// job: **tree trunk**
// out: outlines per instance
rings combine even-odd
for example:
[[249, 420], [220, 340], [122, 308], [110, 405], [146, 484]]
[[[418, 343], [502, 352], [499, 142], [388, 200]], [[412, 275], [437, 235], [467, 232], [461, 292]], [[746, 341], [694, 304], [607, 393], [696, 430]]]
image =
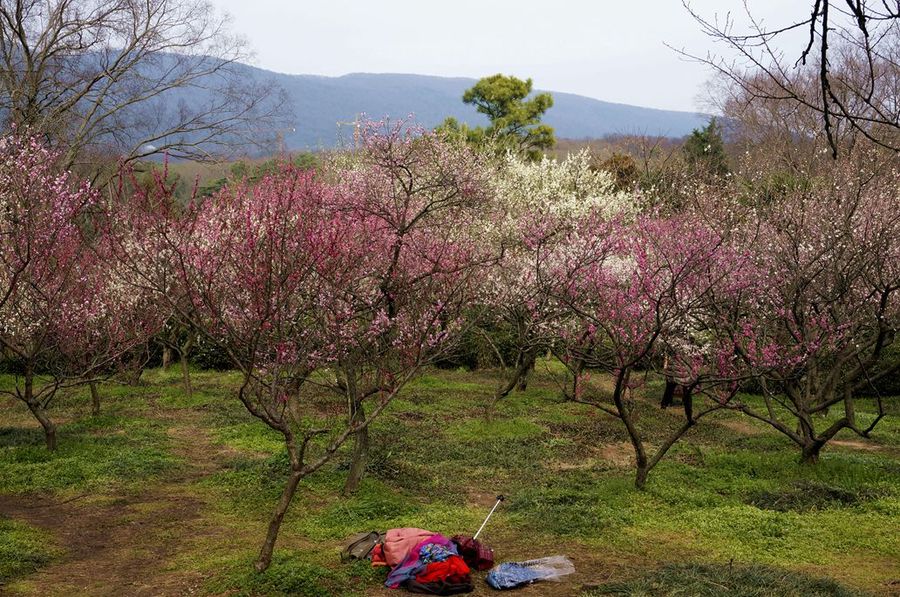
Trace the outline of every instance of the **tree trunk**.
[[162, 356], [162, 368], [167, 371], [171, 366], [173, 359], [173, 350], [169, 346], [163, 347]]
[[46, 446], [49, 451], [55, 451], [57, 447], [57, 430], [56, 426], [50, 419], [47, 412], [39, 402], [34, 398], [33, 381], [33, 369], [29, 363], [26, 367], [24, 375], [24, 400], [29, 409], [41, 425], [44, 431]]
[[569, 369], [572, 374], [572, 391], [570, 396], [564, 389], [563, 394], [564, 400], [575, 400], [579, 398], [582, 392], [582, 390], [579, 383], [583, 372], [585, 363], [583, 359], [576, 358], [573, 363], [569, 365]]
[[813, 423], [812, 419], [806, 411], [801, 409], [805, 404], [794, 401], [801, 416], [797, 419], [798, 425], [797, 433], [802, 439], [801, 463], [806, 464], [815, 464], [818, 462], [821, 449], [825, 442], [818, 439]]
[[636, 468], [635, 487], [640, 490], [644, 488], [651, 466], [640, 434], [624, 401], [624, 396], [627, 389], [630, 376], [630, 369], [625, 369], [616, 376], [616, 382], [613, 393], [613, 401], [617, 412], [626, 429], [635, 454], [635, 464]]
[[57, 448], [57, 429], [55, 424], [51, 421], [47, 415], [46, 410], [38, 405], [29, 404], [29, 408], [40, 423], [44, 431], [46, 446], [49, 451], [55, 451]]
[[644, 490], [645, 486], [649, 472], [649, 467], [645, 465], [643, 466], [638, 466], [636, 470], [635, 484], [635, 488], [639, 490]]
[[519, 359], [516, 369], [512, 376], [505, 385], [498, 389], [493, 398], [488, 409], [489, 414], [495, 407], [498, 401], [509, 395], [516, 387], [520, 387], [524, 384], [527, 388], [527, 380], [524, 382], [522, 381], [523, 377], [527, 377], [529, 367], [527, 357], [523, 354]]
[[258, 558], [255, 564], [255, 568], [257, 572], [264, 572], [270, 565], [274, 548], [280, 528], [286, 513], [296, 492], [299, 483], [303, 476], [300, 471], [292, 469], [290, 476], [274, 513], [270, 521], [265, 539], [260, 551]]
[[187, 351], [185, 350], [180, 352], [180, 360], [183, 382], [184, 391], [188, 398], [192, 398], [192, 387]]
[[683, 407], [686, 419], [690, 422], [693, 421], [693, 403], [692, 398], [693, 386], [683, 386], [683, 392], [682, 399]]
[[98, 387], [96, 381], [90, 381], [89, 384], [90, 391], [92, 404], [92, 415], [96, 416], [100, 415], [101, 404], [100, 403], [100, 395]]
[[528, 378], [530, 374], [534, 370], [536, 362], [536, 357], [530, 353], [525, 354], [524, 367], [518, 378], [518, 382], [516, 386], [516, 391], [522, 392], [527, 390], [528, 382]]
[[802, 449], [801, 464], [808, 465], [814, 465], [818, 463], [821, 449], [824, 445], [824, 442], [814, 440], [805, 444]]
[[[354, 433], [354, 443], [350, 468], [343, 490], [343, 495], [348, 495], [357, 491], [365, 472], [367, 461], [369, 442], [368, 427], [364, 427]], [[351, 420], [351, 424], [358, 424], [365, 421], [365, 415], [362, 403], [357, 403], [352, 413]]]
[[677, 384], [672, 378], [666, 378], [665, 387], [662, 399], [661, 398], [660, 408], [666, 408], [672, 406], [674, 403], [674, 397]]
[[143, 367], [138, 358], [134, 358], [133, 361], [133, 366], [128, 369], [125, 374], [125, 381], [128, 385], [137, 386], [141, 384], [141, 379], [143, 371]]

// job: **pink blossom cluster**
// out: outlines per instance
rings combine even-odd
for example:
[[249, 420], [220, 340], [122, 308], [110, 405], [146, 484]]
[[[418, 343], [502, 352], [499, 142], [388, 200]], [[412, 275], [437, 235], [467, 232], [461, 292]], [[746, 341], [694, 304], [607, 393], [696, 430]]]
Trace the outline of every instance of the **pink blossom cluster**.
[[109, 367], [123, 354], [153, 334], [160, 324], [160, 315], [149, 294], [136, 291], [109, 267], [113, 260], [106, 237], [93, 220], [93, 215], [100, 207], [99, 196], [88, 184], [57, 168], [57, 156], [32, 137], [11, 135], [4, 138], [0, 152], [0, 347], [26, 371], [26, 378], [38, 369], [52, 376], [53, 381], [28, 396], [31, 390], [20, 395], [26, 402], [40, 398], [43, 404], [48, 403], [59, 384], [96, 375]]
[[362, 127], [359, 146], [353, 154], [342, 154], [316, 172], [285, 164], [256, 184], [236, 182], [209, 198], [177, 206], [161, 176], [150, 191], [123, 192], [109, 208], [109, 227], [116, 239], [117, 259], [136, 287], [153, 288], [180, 317], [221, 347], [250, 380], [258, 401], [281, 403], [318, 369], [324, 380], [340, 369], [352, 370], [380, 384], [407, 379], [406, 374], [435, 357], [460, 326], [460, 313], [471, 296], [477, 272], [488, 259], [466, 231], [486, 199], [484, 169], [475, 153], [403, 124], [371, 123]]
[[633, 219], [591, 223], [585, 230], [579, 242], [570, 246], [559, 270], [560, 299], [568, 309], [569, 317], [561, 340], [573, 346], [571, 350], [593, 366], [623, 377], [623, 383], [634, 386], [636, 379], [624, 379], [629, 370], [664, 364], [665, 373], [688, 384], [704, 378], [719, 380], [732, 375], [734, 346], [715, 333], [714, 321], [720, 308], [750, 289], [745, 274], [752, 262], [749, 253], [736, 247], [719, 232], [699, 222], [689, 215], [661, 216], [650, 214]]

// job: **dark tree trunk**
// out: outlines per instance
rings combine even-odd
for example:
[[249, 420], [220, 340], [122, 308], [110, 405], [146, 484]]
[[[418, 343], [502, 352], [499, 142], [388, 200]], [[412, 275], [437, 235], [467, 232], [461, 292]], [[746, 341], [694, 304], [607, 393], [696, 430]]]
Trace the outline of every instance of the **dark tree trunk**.
[[563, 396], [565, 400], [574, 400], [578, 399], [581, 393], [580, 384], [580, 379], [584, 369], [585, 364], [584, 359], [576, 358], [569, 368], [572, 374], [572, 391], [570, 396], [564, 389]]
[[41, 425], [44, 433], [46, 446], [49, 451], [55, 451], [57, 448], [57, 430], [56, 426], [49, 417], [46, 410], [34, 396], [34, 375], [32, 366], [29, 363], [26, 367], [24, 375], [24, 400], [29, 409]]
[[136, 358], [133, 363], [133, 366], [127, 369], [124, 376], [125, 381], [128, 385], [137, 386], [141, 384], [141, 379], [143, 371], [143, 366]]
[[168, 370], [171, 366], [173, 359], [173, 349], [167, 346], [163, 348], [162, 355], [162, 366], [164, 370]]
[[516, 390], [522, 392], [527, 390], [529, 376], [534, 370], [536, 362], [536, 356], [530, 353], [526, 353], [524, 360], [523, 367], [521, 368], [522, 372], [518, 377], [518, 381], [516, 386]]
[[660, 405], [661, 408], [666, 408], [672, 406], [674, 402], [674, 397], [675, 391], [677, 384], [674, 380], [667, 378], [665, 383], [665, 387], [662, 399]]
[[255, 564], [255, 568], [257, 572], [264, 572], [270, 565], [274, 548], [282, 522], [296, 492], [299, 483], [303, 476], [300, 471], [292, 469], [288, 481], [283, 491], [278, 504], [269, 524], [266, 536]]
[[689, 386], [684, 386], [683, 391], [682, 400], [685, 416], [688, 422], [693, 421], [693, 404], [692, 395], [693, 387]]
[[96, 416], [100, 415], [101, 406], [100, 399], [100, 395], [98, 387], [96, 381], [90, 381], [89, 384], [92, 406], [92, 415]]
[[638, 466], [636, 470], [635, 485], [635, 489], [643, 490], [645, 487], [647, 479], [650, 469], [646, 464], [643, 466]]
[[180, 353], [180, 361], [183, 380], [183, 385], [184, 391], [188, 398], [192, 398], [192, 387], [187, 350], [182, 350]]
[[498, 401], [509, 395], [512, 391], [518, 387], [527, 386], [527, 380], [523, 382], [523, 378], [526, 378], [529, 370], [529, 362], [526, 355], [521, 355], [514, 373], [500, 389], [495, 393], [488, 410], [492, 411]]
[[797, 434], [802, 438], [801, 451], [801, 463], [806, 464], [816, 464], [819, 458], [819, 454], [825, 442], [818, 439], [813, 423], [812, 419], [805, 409], [805, 404], [795, 401], [795, 403], [801, 415], [796, 422], [798, 423]]
[[801, 463], [805, 465], [814, 465], [818, 463], [821, 450], [825, 443], [817, 440], [812, 440], [805, 444], [802, 448]]
[[[368, 427], [363, 427], [354, 433], [354, 442], [350, 467], [343, 490], [344, 495], [348, 495], [357, 491], [364, 475], [366, 468], [369, 444]], [[365, 413], [362, 403], [354, 396], [350, 401], [351, 407], [351, 425], [360, 424], [365, 421]], [[356, 394], [354, 382], [353, 387], [353, 394]]]
[[630, 369], [626, 369], [618, 374], [616, 378], [616, 383], [613, 393], [613, 401], [620, 419], [623, 423], [629, 436], [630, 441], [634, 450], [636, 470], [635, 485], [636, 489], [643, 489], [651, 466], [640, 434], [624, 401], [624, 393], [627, 388], [630, 375]]
[[40, 423], [44, 431], [46, 446], [49, 451], [55, 451], [57, 448], [57, 429], [55, 424], [51, 421], [47, 415], [46, 410], [38, 405], [29, 405], [29, 408]]

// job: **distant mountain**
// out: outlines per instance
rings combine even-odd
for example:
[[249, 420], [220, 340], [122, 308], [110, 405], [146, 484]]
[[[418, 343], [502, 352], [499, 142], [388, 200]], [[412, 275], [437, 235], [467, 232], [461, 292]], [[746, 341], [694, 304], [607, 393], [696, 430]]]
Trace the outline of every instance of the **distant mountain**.
[[[475, 83], [475, 79], [402, 74], [353, 74], [337, 77], [279, 74], [248, 66], [248, 76], [265, 79], [272, 78], [286, 91], [295, 116], [295, 132], [285, 132], [285, 142], [288, 149], [316, 149], [332, 147], [340, 142], [352, 140], [352, 126], [337, 124], [353, 122], [361, 112], [374, 120], [387, 116], [397, 119], [413, 114], [420, 125], [432, 128], [449, 116], [472, 125], [485, 124], [487, 120], [461, 101], [463, 92]], [[555, 103], [543, 120], [556, 129], [557, 137], [574, 139], [597, 138], [616, 133], [645, 134], [680, 137], [705, 124], [708, 117], [702, 114], [654, 109], [607, 102], [583, 96], [551, 91]]]

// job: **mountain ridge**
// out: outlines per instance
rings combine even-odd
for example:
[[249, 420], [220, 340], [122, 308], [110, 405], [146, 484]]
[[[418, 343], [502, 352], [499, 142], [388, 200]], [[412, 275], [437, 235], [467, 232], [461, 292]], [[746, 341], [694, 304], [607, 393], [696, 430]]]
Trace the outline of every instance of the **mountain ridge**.
[[[293, 122], [284, 131], [285, 146], [291, 150], [330, 148], [348, 140], [348, 133], [339, 123], [352, 123], [361, 113], [376, 119], [384, 117], [396, 119], [414, 115], [416, 123], [431, 129], [449, 116], [473, 126], [486, 124], [488, 120], [462, 101], [463, 92], [478, 80], [466, 77], [447, 77], [406, 73], [349, 73], [337, 76], [279, 73], [244, 64], [250, 77], [273, 80], [285, 91], [289, 108], [293, 113]], [[554, 105], [542, 120], [554, 128], [558, 138], [579, 139], [599, 138], [613, 134], [647, 134], [680, 138], [706, 123], [708, 116], [704, 114], [644, 107], [605, 101], [576, 94], [539, 89], [534, 92], [550, 92], [554, 99]]]

